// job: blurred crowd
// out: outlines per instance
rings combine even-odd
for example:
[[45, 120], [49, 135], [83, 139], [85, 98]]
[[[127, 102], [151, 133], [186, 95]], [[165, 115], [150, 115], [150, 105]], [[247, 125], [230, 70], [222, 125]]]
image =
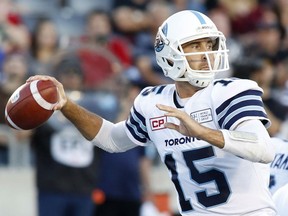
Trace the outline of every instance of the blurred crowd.
[[[163, 74], [155, 59], [154, 52], [154, 39], [159, 26], [168, 16], [177, 11], [185, 9], [191, 9], [201, 11], [209, 16], [226, 37], [229, 54], [231, 70], [227, 73], [217, 75], [221, 77], [235, 77], [255, 80], [264, 90], [263, 101], [273, 125], [269, 129], [269, 135], [288, 139], [288, 0], [126, 0], [4, 0], [0, 0], [0, 114], [0, 166], [7, 166], [11, 165], [22, 166], [21, 162], [17, 164], [21, 157], [17, 155], [16, 142], [18, 146], [18, 150], [27, 155], [27, 149], [33, 148], [28, 158], [32, 166], [38, 163], [35, 148], [40, 140], [46, 134], [61, 124], [50, 121], [53, 129], [33, 131], [15, 131], [5, 126], [4, 111], [7, 100], [16, 88], [23, 84], [29, 76], [37, 74], [53, 75], [61, 81], [71, 96], [92, 110], [113, 121], [125, 118], [135, 95], [145, 86], [166, 84], [171, 82]], [[149, 150], [144, 155], [153, 160]], [[87, 162], [80, 161], [77, 166], [81, 166]], [[58, 160], [63, 163], [70, 163], [68, 158], [64, 161]], [[137, 153], [133, 157], [138, 162]], [[101, 200], [97, 193], [97, 202]], [[102, 159], [107, 161], [106, 154]]]

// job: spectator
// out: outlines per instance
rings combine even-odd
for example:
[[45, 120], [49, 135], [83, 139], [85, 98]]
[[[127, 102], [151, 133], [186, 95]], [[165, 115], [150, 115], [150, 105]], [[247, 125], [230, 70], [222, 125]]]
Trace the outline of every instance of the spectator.
[[[284, 32], [279, 20], [278, 16], [274, 8], [268, 7], [263, 6], [261, 10], [261, 18], [255, 26], [254, 31], [254, 35], [255, 36], [251, 37], [252, 41], [245, 45], [245, 53], [249, 56], [254, 56], [267, 57], [271, 59], [275, 63], [279, 58], [282, 53], [283, 52], [287, 51], [287, 48], [283, 46]], [[257, 40], [253, 39], [257, 38]]]
[[248, 35], [255, 30], [255, 28], [257, 24], [261, 18], [261, 14], [262, 12], [257, 0], [236, 0], [232, 1], [228, 0], [221, 0], [220, 2], [225, 11], [228, 13], [231, 20], [232, 28], [233, 33], [237, 35], [242, 37]]
[[[227, 12], [220, 6], [222, 5], [218, 5], [208, 11], [208, 15], [211, 17], [212, 21], [216, 24], [226, 37], [226, 41], [227, 47], [229, 50], [229, 59], [232, 65], [237, 59], [242, 58], [243, 54], [243, 46], [235, 37], [232, 32], [232, 27], [230, 18]], [[225, 73], [220, 73], [222, 74], [217, 76], [220, 78], [220, 76], [225, 77], [229, 77], [232, 75], [232, 71], [228, 71]]]
[[102, 194], [102, 198], [96, 201], [97, 207], [94, 216], [140, 216], [140, 209], [149, 189], [141, 177], [143, 174], [147, 176], [147, 166], [149, 163], [149, 159], [145, 156], [144, 147], [139, 147], [132, 150], [122, 153], [113, 154], [105, 152], [101, 152], [100, 160], [99, 181], [96, 192]]
[[[1, 85], [0, 86], [0, 113], [1, 111], [0, 120], [0, 124], [5, 124], [5, 107], [8, 100], [14, 91], [20, 86], [25, 83], [25, 81], [29, 74], [27, 60], [25, 56], [19, 53], [15, 53], [8, 55], [6, 55], [3, 66], [3, 70], [1, 72], [2, 77], [0, 80]], [[8, 165], [9, 159], [8, 160], [9, 142], [9, 138], [5, 135], [0, 135], [0, 164], [4, 165]], [[21, 142], [22, 139], [27, 139], [20, 135], [24, 132], [13, 130], [9, 128], [12, 134]]]
[[2, 86], [7, 86], [5, 87], [9, 88], [9, 93], [14, 93], [12, 92], [21, 85], [24, 84], [26, 79], [30, 74], [27, 57], [24, 54], [20, 53], [11, 53], [5, 57], [5, 59], [2, 70], [0, 74], [1, 79], [0, 80]]
[[[60, 112], [56, 112], [45, 124], [34, 130], [31, 139], [32, 146], [34, 151], [35, 158], [38, 205], [38, 216], [92, 216], [94, 210], [94, 206], [92, 200], [92, 192], [95, 186], [98, 170], [98, 150], [93, 144], [82, 138], [74, 126], [68, 121], [64, 117]], [[76, 103], [80, 104], [92, 112], [101, 112], [105, 115], [113, 113], [107, 113], [114, 107], [103, 107], [103, 99], [96, 94], [82, 91], [83, 81], [83, 73], [78, 59], [72, 55], [64, 58], [57, 64], [54, 72], [56, 77], [63, 82], [63, 84], [67, 89], [66, 93], [70, 95]]]
[[[272, 97], [283, 106], [284, 106], [287, 111], [288, 109], [288, 69], [287, 71], [288, 66], [288, 62], [287, 53], [286, 53], [279, 59], [278, 60], [275, 66], [275, 71], [276, 69], [274, 80], [273, 79]], [[288, 139], [288, 117], [287, 112], [286, 115], [282, 117], [286, 119], [283, 125], [282, 129], [279, 134], [279, 136], [283, 138]]]
[[0, 3], [1, 12], [0, 13], [0, 33], [1, 47], [4, 51], [5, 53], [18, 52], [27, 52], [29, 51], [30, 43], [30, 35], [28, 29], [24, 24], [22, 21], [22, 19], [21, 15], [17, 9], [18, 9], [16, 4], [12, 1], [8, 0], [2, 0]]
[[287, 71], [288, 65], [288, 61], [287, 52], [282, 58], [278, 60], [275, 66], [275, 71], [276, 69], [275, 76], [273, 82], [273, 90], [272, 94], [275, 99], [285, 106], [288, 107], [288, 69]]
[[53, 21], [48, 18], [39, 19], [33, 31], [32, 36], [31, 48], [30, 52], [31, 56], [31, 63], [30, 61], [32, 73], [37, 74], [47, 75], [52, 74], [52, 72], [54, 61], [56, 61], [60, 50], [58, 38], [58, 31]]
[[115, 28], [117, 32], [123, 35], [127, 38], [129, 38], [130, 42], [134, 43], [134, 38], [137, 33], [144, 31], [148, 28], [149, 24], [149, 17], [146, 13], [148, 3], [152, 1], [149, 0], [124, 0], [120, 1], [114, 1], [114, 3], [112, 6], [112, 12], [113, 16], [112, 17]]
[[86, 87], [90, 89], [97, 87], [101, 84], [106, 85], [104, 82], [108, 79], [112, 79], [121, 74], [123, 70], [125, 70], [131, 66], [132, 62], [131, 50], [131, 46], [128, 41], [118, 35], [114, 34], [111, 23], [110, 17], [108, 13], [104, 11], [98, 10], [94, 10], [88, 14], [87, 19], [86, 32], [82, 39], [83, 45], [79, 48], [78, 53], [83, 65], [84, 73], [84, 82]]
[[285, 32], [284, 45], [286, 48], [287, 50], [288, 46], [288, 4], [286, 0], [279, 0], [277, 1], [273, 1], [275, 4], [275, 6], [279, 15], [280, 22], [282, 27], [283, 27]]
[[155, 1], [148, 4], [147, 9], [147, 18], [149, 21], [149, 26], [148, 31], [142, 32], [136, 35], [134, 46], [135, 47], [134, 52], [134, 59], [135, 65], [137, 70], [133, 73], [139, 73], [138, 77], [139, 81], [143, 82], [143, 86], [155, 85], [167, 83], [172, 82], [164, 76], [161, 69], [157, 63], [155, 57], [154, 44], [154, 40], [158, 30], [159, 25], [170, 15], [171, 15], [174, 9], [171, 5], [164, 1]]
[[[145, 148], [139, 147], [122, 153], [113, 154], [103, 151], [102, 151], [100, 156], [99, 179], [95, 193], [97, 207], [94, 216], [140, 216], [140, 209], [144, 201], [151, 200], [149, 176], [150, 166], [150, 161], [145, 152]], [[124, 89], [125, 92], [120, 100], [122, 105], [121, 110], [117, 118], [118, 120], [127, 118], [133, 100], [141, 90], [136, 84], [128, 84], [128, 88]]]
[[268, 130], [271, 136], [276, 136], [280, 132], [286, 117], [287, 113], [287, 108], [278, 102], [272, 95], [272, 82], [275, 74], [272, 62], [266, 58], [250, 58], [248, 59], [240, 59], [234, 63], [233, 68], [233, 76], [243, 79], [250, 79], [258, 83], [259, 87], [260, 85], [264, 91], [264, 93], [262, 96], [265, 108], [269, 117], [273, 123]]

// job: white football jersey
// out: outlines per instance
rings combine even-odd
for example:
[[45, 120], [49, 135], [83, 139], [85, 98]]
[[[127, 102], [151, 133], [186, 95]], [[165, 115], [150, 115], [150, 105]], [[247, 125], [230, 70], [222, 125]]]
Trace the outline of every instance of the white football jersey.
[[288, 141], [278, 138], [275, 137], [271, 138], [272, 143], [275, 149], [275, 153], [276, 153], [275, 157], [273, 161], [270, 165], [270, 183], [269, 187], [272, 194], [278, 189], [288, 183]]
[[275, 203], [279, 216], [286, 216], [288, 211], [288, 204], [287, 206], [288, 200], [288, 183], [278, 189], [273, 195], [273, 200]]
[[[179, 120], [171, 117], [165, 117], [163, 112], [157, 108], [155, 104], [162, 104], [178, 108], [186, 112], [200, 124], [213, 129], [228, 129], [232, 130], [241, 122], [248, 119], [260, 119], [266, 127], [270, 124], [265, 112], [261, 98], [262, 91], [254, 81], [235, 79], [218, 79], [205, 88], [200, 90], [186, 101], [180, 100], [173, 84], [146, 88], [137, 97], [126, 122], [127, 133], [131, 140], [140, 145], [144, 145], [148, 143], [154, 143], [162, 160], [170, 171], [172, 181], [177, 191], [179, 202], [179, 210], [183, 216], [190, 216], [195, 215], [200, 216], [209, 214], [216, 215], [244, 215], [259, 211], [264, 213], [258, 215], [275, 215], [274, 206], [268, 186], [269, 182], [269, 164], [254, 163], [240, 158], [232, 154], [213, 146], [205, 141], [192, 137], [187, 137], [174, 130], [168, 129], [163, 126], [166, 121], [179, 124]], [[268, 211], [272, 214], [264, 214]]]

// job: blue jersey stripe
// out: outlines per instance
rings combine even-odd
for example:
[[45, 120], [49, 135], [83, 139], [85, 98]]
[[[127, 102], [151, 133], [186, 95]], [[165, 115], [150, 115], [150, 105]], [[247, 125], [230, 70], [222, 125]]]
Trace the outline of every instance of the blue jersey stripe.
[[241, 99], [242, 101], [242, 97], [250, 95], [250, 96], [254, 95], [255, 96], [261, 97], [262, 96], [262, 92], [257, 90], [248, 90], [243, 92], [242, 92], [236, 95], [223, 103], [216, 109], [216, 113], [217, 115], [223, 111], [225, 109], [231, 104], [231, 102], [235, 100], [235, 102], [237, 98], [241, 98], [240, 101]]
[[127, 123], [127, 120], [126, 122], [126, 126], [128, 129], [131, 135], [138, 141], [142, 143], [146, 143], [147, 141], [147, 139], [146, 138], [142, 138], [139, 136], [138, 135], [135, 131], [135, 128], [132, 127], [132, 125]]
[[135, 119], [134, 119], [132, 115], [130, 115], [130, 117], [128, 121], [126, 122], [130, 125], [134, 128], [135, 128], [135, 131], [140, 135], [138, 136], [147, 137], [148, 135], [148, 134], [146, 130], [146, 128], [141, 127], [141, 123]]
[[146, 126], [145, 120], [145, 116], [144, 118], [136, 109], [134, 105], [132, 108], [132, 113], [136, 113], [135, 114], [137, 117], [143, 124], [144, 125]]
[[219, 113], [217, 113], [218, 119], [224, 118], [222, 117], [228, 112], [234, 111], [234, 110], [239, 108], [239, 106], [252, 105], [256, 105], [263, 106], [263, 103], [260, 99], [259, 101], [259, 96], [249, 95], [241, 97], [240, 98], [236, 98], [232, 101], [230, 103], [224, 110]]
[[163, 86], [159, 86], [159, 88], [157, 90], [156, 94], [160, 94], [164, 89], [166, 86], [167, 85], [161, 85]]
[[140, 128], [145, 132], [147, 131], [146, 128], [145, 118], [138, 112], [136, 110], [134, 106], [133, 105], [132, 111], [130, 113], [130, 119], [135, 121], [135, 124], [136, 122], [139, 126], [139, 128]]
[[261, 97], [262, 93], [261, 91], [253, 90], [248, 90], [238, 94], [221, 104], [216, 110], [217, 117], [220, 128], [229, 129], [235, 122], [244, 117], [251, 116], [263, 118], [267, 118], [266, 112], [265, 112], [263, 104]]
[[[249, 116], [254, 116], [262, 118], [262, 122], [264, 125], [267, 124], [268, 121], [266, 113], [262, 112], [263, 111], [247, 110], [249, 111], [245, 111], [240, 113], [236, 115], [227, 122], [228, 123], [224, 125], [223, 128], [229, 130], [234, 123], [238, 120], [244, 117]], [[263, 119], [264, 118], [266, 119]]]
[[234, 116], [232, 115], [236, 115], [239, 113], [243, 111], [252, 110], [257, 110], [266, 112], [264, 110], [262, 101], [256, 100], [248, 100], [250, 101], [245, 101], [239, 102], [239, 103], [229, 107], [223, 116], [220, 118], [219, 114], [218, 117], [218, 121], [220, 126], [224, 124], [226, 123], [224, 122], [230, 121], [228, 120]]
[[201, 24], [206, 24], [206, 22], [202, 15], [198, 12], [196, 11], [191, 11], [198, 19], [199, 20]]
[[[236, 110], [228, 115], [222, 123], [221, 124], [219, 120], [218, 122], [221, 128], [226, 128], [226, 126], [228, 123], [229, 121], [230, 123], [232, 118], [233, 120], [235, 116], [241, 115], [241, 113], [247, 113], [245, 112], [254, 113], [252, 112], [259, 113], [264, 113], [259, 116], [263, 117], [267, 117], [265, 113], [265, 111], [263, 107], [255, 106], [246, 106], [248, 107], [243, 107]], [[258, 114], [256, 115], [252, 115], [254, 116], [258, 116]]]
[[126, 125], [131, 134], [134, 138], [140, 142], [144, 143], [147, 142], [147, 139], [150, 139], [148, 134], [147, 131], [146, 126], [145, 119], [140, 113], [136, 111], [135, 107], [133, 105], [132, 111], [131, 109], [130, 115], [126, 122]]

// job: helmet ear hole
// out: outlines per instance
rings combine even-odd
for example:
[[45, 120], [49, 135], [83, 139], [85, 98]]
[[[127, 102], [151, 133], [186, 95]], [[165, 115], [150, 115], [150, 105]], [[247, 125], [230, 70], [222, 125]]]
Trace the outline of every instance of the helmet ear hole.
[[167, 62], [172, 68], [174, 64], [174, 62], [168, 59], [167, 58]]

